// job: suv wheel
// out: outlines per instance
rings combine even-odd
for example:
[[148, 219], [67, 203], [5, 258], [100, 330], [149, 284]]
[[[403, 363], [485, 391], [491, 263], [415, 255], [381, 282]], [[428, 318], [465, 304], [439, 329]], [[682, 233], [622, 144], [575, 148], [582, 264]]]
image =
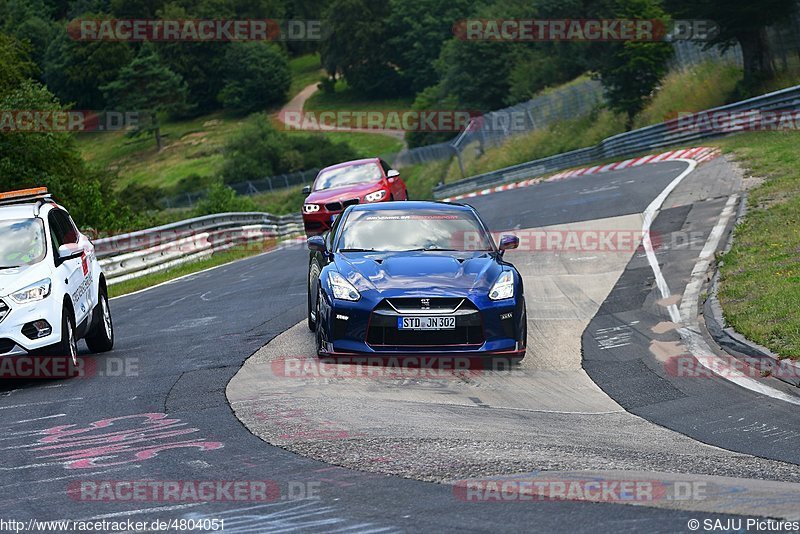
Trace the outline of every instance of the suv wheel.
[[106, 290], [101, 290], [99, 297], [99, 301], [95, 309], [93, 316], [98, 318], [87, 334], [85, 340], [89, 349], [95, 353], [106, 352], [112, 350], [114, 343], [114, 337], [113, 324]]
[[61, 341], [43, 352], [48, 355], [61, 358], [67, 356], [70, 360], [71, 365], [77, 367], [78, 363], [77, 355], [78, 353], [74, 321], [69, 309], [65, 305], [62, 311]]

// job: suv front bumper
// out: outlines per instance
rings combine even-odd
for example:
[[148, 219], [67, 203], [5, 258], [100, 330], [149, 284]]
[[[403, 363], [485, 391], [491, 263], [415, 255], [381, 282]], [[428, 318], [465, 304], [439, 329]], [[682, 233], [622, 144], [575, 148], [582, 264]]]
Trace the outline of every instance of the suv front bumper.
[[[9, 309], [0, 322], [0, 357], [24, 355], [29, 352], [39, 350], [58, 343], [61, 339], [61, 309], [51, 309], [52, 304], [46, 300], [25, 304], [18, 304], [7, 298], [1, 299]], [[23, 329], [32, 322], [43, 320], [48, 322], [51, 328], [50, 334], [43, 337], [32, 339], [23, 333]]]

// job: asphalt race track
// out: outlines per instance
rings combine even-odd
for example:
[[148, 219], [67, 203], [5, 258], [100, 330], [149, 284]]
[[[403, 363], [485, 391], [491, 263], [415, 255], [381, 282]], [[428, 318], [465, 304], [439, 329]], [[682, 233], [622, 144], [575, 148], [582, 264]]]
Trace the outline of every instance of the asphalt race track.
[[[685, 532], [689, 520], [765, 517], [798, 519], [800, 418], [795, 404], [747, 390], [720, 377], [680, 377], [669, 364], [687, 351], [667, 309], [681, 300], [702, 249], [743, 180], [723, 159], [698, 166], [667, 198], [651, 229], [663, 238], [654, 254], [675, 299], [664, 301], [641, 243], [613, 252], [516, 251], [508, 255], [525, 277], [529, 322], [529, 353], [518, 369], [459, 380], [435, 379], [286, 377], [273, 362], [309, 357], [310, 335], [305, 329], [307, 252], [300, 247], [287, 248], [208, 271], [144, 292], [111, 301], [118, 341], [114, 352], [98, 358], [83, 354], [95, 377], [3, 383], [0, 398], [3, 501], [0, 516], [5, 519], [225, 519], [225, 532], [280, 532], [520, 531]], [[688, 165], [678, 161], [576, 178], [475, 198], [473, 202], [493, 231], [548, 228], [556, 232], [607, 229], [640, 230], [644, 210]], [[507, 478], [514, 475], [534, 479], [649, 480], [674, 489], [674, 484], [703, 484], [707, 494], [695, 499], [662, 498], [630, 503], [553, 499], [471, 502], [458, 491], [458, 481], [487, 477]], [[269, 481], [281, 490], [271, 501], [177, 502], [88, 500], [75, 490], [83, 481]], [[786, 396], [796, 394], [782, 382], [764, 377], [759, 383]]]

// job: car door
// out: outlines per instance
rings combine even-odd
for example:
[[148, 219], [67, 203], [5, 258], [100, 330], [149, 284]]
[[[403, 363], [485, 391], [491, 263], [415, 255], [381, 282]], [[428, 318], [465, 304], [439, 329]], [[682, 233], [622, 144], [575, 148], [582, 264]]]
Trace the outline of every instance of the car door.
[[58, 248], [63, 245], [68, 245], [76, 249], [80, 249], [80, 235], [65, 212], [59, 209], [55, 209], [50, 212], [48, 218], [54, 245], [54, 256], [57, 265], [56, 274], [66, 285], [66, 291], [71, 299], [75, 316], [75, 324], [80, 325], [88, 316], [92, 308], [90, 299], [91, 287], [91, 272], [89, 268], [88, 259], [85, 249], [81, 256], [61, 262], [58, 258]]

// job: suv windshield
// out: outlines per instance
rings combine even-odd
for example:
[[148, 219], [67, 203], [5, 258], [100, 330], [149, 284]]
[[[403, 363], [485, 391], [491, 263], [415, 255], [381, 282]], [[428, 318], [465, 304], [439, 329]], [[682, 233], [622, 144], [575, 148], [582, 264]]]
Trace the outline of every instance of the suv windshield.
[[411, 212], [396, 210], [382, 210], [380, 211], [353, 211], [348, 217], [342, 230], [338, 251], [432, 251], [437, 250], [460, 251], [494, 251], [490, 237], [473, 213], [466, 211], [456, 212], [451, 210], [445, 211], [428, 210]]
[[370, 183], [375, 182], [381, 179], [382, 175], [380, 168], [376, 163], [365, 163], [336, 168], [323, 172], [317, 179], [314, 186], [314, 191], [318, 191], [352, 185]]
[[9, 268], [34, 264], [44, 259], [46, 252], [46, 246], [44, 226], [41, 220], [37, 218], [15, 220], [0, 220], [0, 268]]

